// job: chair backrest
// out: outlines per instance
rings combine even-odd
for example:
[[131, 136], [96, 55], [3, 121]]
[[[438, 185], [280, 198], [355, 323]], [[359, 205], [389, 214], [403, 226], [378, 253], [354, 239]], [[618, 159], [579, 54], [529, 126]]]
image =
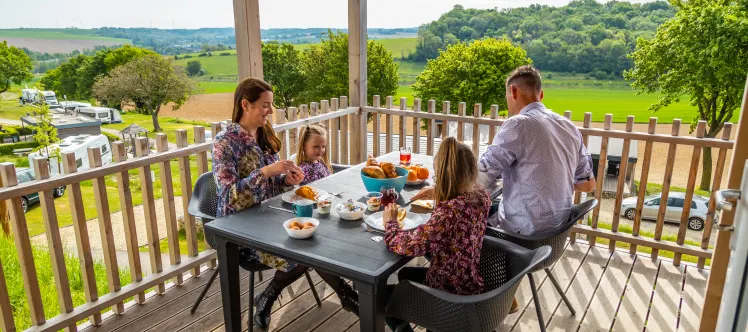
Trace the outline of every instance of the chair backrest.
[[[217, 203], [218, 201], [216, 184], [212, 172], [207, 172], [198, 176], [188, 207], [188, 213], [196, 217], [199, 217], [202, 221], [205, 224], [215, 219], [217, 214]], [[205, 235], [206, 241], [213, 247], [215, 247], [215, 241], [214, 234], [206, 230]]]
[[487, 227], [486, 231], [486, 235], [491, 236], [510, 241], [526, 248], [533, 249], [546, 245], [550, 246], [552, 250], [551, 256], [542, 264], [537, 269], [539, 270], [550, 266], [562, 256], [563, 250], [572, 227], [599, 203], [595, 198], [572, 206], [568, 219], [563, 223], [554, 229], [542, 233], [526, 236], [519, 234], [507, 232], [498, 228]]

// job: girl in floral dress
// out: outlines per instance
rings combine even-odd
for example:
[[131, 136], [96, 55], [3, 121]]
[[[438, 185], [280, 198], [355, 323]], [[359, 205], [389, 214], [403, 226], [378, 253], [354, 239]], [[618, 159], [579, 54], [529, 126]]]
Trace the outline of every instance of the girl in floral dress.
[[[272, 104], [273, 100], [272, 87], [264, 81], [254, 78], [249, 78], [242, 81], [237, 87], [234, 98], [233, 122], [223, 131], [215, 136], [213, 155], [213, 172], [217, 187], [217, 218], [235, 213], [290, 190], [304, 180], [304, 171], [289, 160], [279, 160], [278, 153], [281, 147], [281, 142], [275, 135], [272, 125], [267, 119], [273, 114]], [[255, 297], [256, 313], [253, 318], [255, 325], [261, 328], [269, 327], [271, 307], [282, 290], [303, 275], [308, 268], [265, 253], [247, 248], [241, 248], [240, 253], [245, 259], [276, 268], [276, 273], [265, 291]], [[356, 292], [340, 277], [317, 271], [321, 278], [329, 284], [340, 298], [344, 309], [358, 313], [358, 298]]]
[[[448, 137], [442, 143], [434, 161], [436, 181], [435, 187], [427, 187], [413, 197], [416, 199], [435, 199], [435, 208], [428, 222], [410, 231], [401, 230], [397, 221], [397, 205], [391, 204], [385, 208], [384, 217], [386, 228], [385, 239], [388, 249], [400, 255], [415, 257], [431, 254], [431, 267], [404, 267], [398, 273], [398, 280], [410, 280], [457, 295], [474, 295], [483, 292], [484, 284], [479, 267], [482, 245], [491, 201], [488, 194], [475, 186], [478, 173], [474, 155], [469, 147], [459, 142], [453, 137]], [[394, 330], [402, 321], [388, 317], [387, 323]], [[410, 331], [408, 325], [403, 331]]]
[[300, 169], [304, 171], [304, 179], [301, 183], [302, 186], [328, 176], [333, 172], [326, 149], [327, 139], [327, 131], [321, 126], [316, 124], [301, 127], [299, 141], [298, 145], [299, 149], [296, 155], [296, 163]]

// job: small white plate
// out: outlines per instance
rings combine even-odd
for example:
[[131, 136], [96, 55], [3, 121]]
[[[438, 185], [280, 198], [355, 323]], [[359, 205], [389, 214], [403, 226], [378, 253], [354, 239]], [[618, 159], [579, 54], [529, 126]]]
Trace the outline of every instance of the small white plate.
[[[421, 215], [411, 212], [407, 212], [405, 219], [403, 221], [403, 230], [410, 230], [415, 228], [422, 224], [426, 223], [425, 222]], [[381, 231], [385, 231], [383, 223], [383, 215], [384, 211], [380, 211], [369, 216], [363, 219], [371, 227]]]
[[[298, 200], [303, 199], [305, 199], [295, 194], [295, 189], [294, 189], [283, 194], [281, 197], [283, 201], [292, 204], [296, 202]], [[318, 195], [318, 197], [322, 197], [327, 195], [329, 194], [325, 191], [320, 189], [314, 188]]]
[[418, 185], [422, 184], [427, 180], [425, 179], [421, 180], [411, 181], [406, 181], [406, 184], [409, 185]]

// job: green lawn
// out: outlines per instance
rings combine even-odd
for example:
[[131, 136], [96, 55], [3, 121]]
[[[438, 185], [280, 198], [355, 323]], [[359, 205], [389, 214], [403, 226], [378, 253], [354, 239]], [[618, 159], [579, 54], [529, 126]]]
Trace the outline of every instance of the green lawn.
[[[0, 257], [5, 275], [8, 294], [13, 307], [13, 317], [16, 327], [20, 331], [31, 327], [30, 314], [25, 294], [24, 281], [20, 271], [20, 265], [14, 242], [12, 238], [0, 235]], [[60, 314], [53, 271], [50, 263], [51, 259], [48, 251], [41, 247], [33, 247], [32, 249], [45, 316], [49, 318]], [[70, 284], [70, 290], [72, 297], [73, 305], [77, 307], [86, 303], [80, 267], [78, 258], [71, 255], [65, 255], [65, 264]], [[94, 262], [94, 273], [96, 277], [96, 287], [100, 295], [108, 293], [105, 265], [101, 262]], [[119, 271], [120, 282], [122, 286], [129, 285], [131, 281], [130, 274], [126, 268]]]
[[38, 39], [61, 40], [98, 40], [118, 42], [124, 44], [128, 44], [132, 43], [129, 39], [115, 38], [100, 36], [93, 34], [92, 30], [84, 29], [0, 29], [0, 39], [4, 38], [23, 38]]
[[203, 94], [224, 93], [233, 93], [237, 86], [238, 82], [228, 81], [200, 81], [199, 84]]
[[218, 55], [221, 51], [213, 53], [213, 56], [200, 57], [194, 56], [193, 58], [181, 59], [175, 61], [176, 65], [186, 66], [187, 62], [196, 60], [200, 62], [206, 73], [200, 79], [209, 79], [212, 75], [213, 78], [224, 77], [231, 77], [236, 78], [238, 74], [237, 56], [222, 56]]

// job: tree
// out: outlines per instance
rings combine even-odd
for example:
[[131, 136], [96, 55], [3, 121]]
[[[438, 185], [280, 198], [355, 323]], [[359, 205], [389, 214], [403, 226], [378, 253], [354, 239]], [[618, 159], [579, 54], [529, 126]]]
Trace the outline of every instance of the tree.
[[152, 116], [154, 131], [161, 131], [158, 121], [158, 116], [161, 106], [168, 103], [173, 103], [173, 109], [178, 110], [191, 95], [198, 90], [195, 82], [187, 76], [183, 67], [174, 67], [172, 61], [159, 55], [148, 55], [129, 62], [112, 70], [108, 76], [100, 77], [95, 83], [93, 88], [94, 96], [100, 100], [133, 102], [142, 104], [144, 109]]
[[[452, 107], [456, 110], [457, 102], [463, 101], [469, 104], [481, 103], [487, 113], [491, 104], [499, 104], [502, 109], [506, 109], [505, 92], [504, 82], [511, 71], [522, 65], [532, 64], [532, 61], [521, 47], [515, 46], [506, 39], [482, 39], [469, 44], [465, 43], [460, 43], [450, 46], [435, 59], [428, 62], [424, 71], [416, 77], [416, 82], [413, 86], [415, 96], [424, 99], [436, 99], [438, 104], [446, 100], [452, 101]], [[472, 114], [473, 107], [467, 107], [467, 113]]]
[[305, 87], [306, 80], [302, 72], [301, 55], [299, 51], [295, 49], [292, 44], [263, 43], [262, 48], [263, 70], [265, 80], [273, 86], [274, 102], [276, 106], [285, 109], [298, 104], [299, 98]]
[[[320, 100], [349, 94], [348, 63], [348, 35], [342, 32], [334, 33], [328, 29], [327, 38], [323, 38], [319, 46], [314, 45], [304, 51], [302, 58], [302, 71], [306, 79], [306, 88], [302, 95], [304, 100], [311, 101]], [[392, 54], [376, 41], [369, 40], [367, 46], [367, 69], [368, 93], [367, 100], [371, 100], [373, 95], [394, 95], [398, 87], [399, 76], [397, 72], [398, 66], [394, 61]]]
[[[659, 27], [655, 37], [650, 40], [640, 38], [637, 42], [637, 50], [630, 55], [634, 62], [634, 68], [625, 72], [625, 78], [635, 80], [631, 85], [641, 93], [657, 93], [661, 96], [658, 102], [649, 107], [654, 112], [675, 102], [685, 95], [690, 96], [690, 103], [699, 109], [691, 125], [692, 132], [699, 119], [707, 121], [706, 137], [714, 138], [722, 130], [725, 121], [731, 120], [734, 110], [739, 107], [748, 69], [748, 9], [729, 0], [696, 0], [682, 1], [674, 0], [670, 2], [679, 9], [675, 17]], [[703, 168], [700, 186], [701, 190], [709, 190], [712, 171], [711, 148], [703, 148]]]
[[202, 66], [201, 62], [198, 60], [192, 60], [188, 62], [187, 61], [186, 71], [189, 77], [190, 76], [202, 76], [204, 72]]
[[21, 50], [13, 46], [8, 46], [7, 41], [3, 41], [0, 45], [0, 93], [4, 92], [10, 89], [11, 83], [20, 84], [33, 78], [32, 70], [33, 68], [30, 57]]
[[[56, 127], [52, 125], [53, 119], [52, 114], [49, 110], [49, 106], [45, 104], [41, 104], [37, 105], [32, 105], [33, 109], [32, 117], [37, 125], [31, 126], [34, 133], [33, 138], [39, 145], [32, 151], [37, 152], [43, 152], [46, 156], [47, 160], [53, 159], [58, 165], [57, 169], [61, 169], [59, 164], [61, 159], [61, 153], [60, 148], [52, 145], [59, 142], [60, 142]], [[43, 90], [43, 88], [39, 88], [39, 90]]]

